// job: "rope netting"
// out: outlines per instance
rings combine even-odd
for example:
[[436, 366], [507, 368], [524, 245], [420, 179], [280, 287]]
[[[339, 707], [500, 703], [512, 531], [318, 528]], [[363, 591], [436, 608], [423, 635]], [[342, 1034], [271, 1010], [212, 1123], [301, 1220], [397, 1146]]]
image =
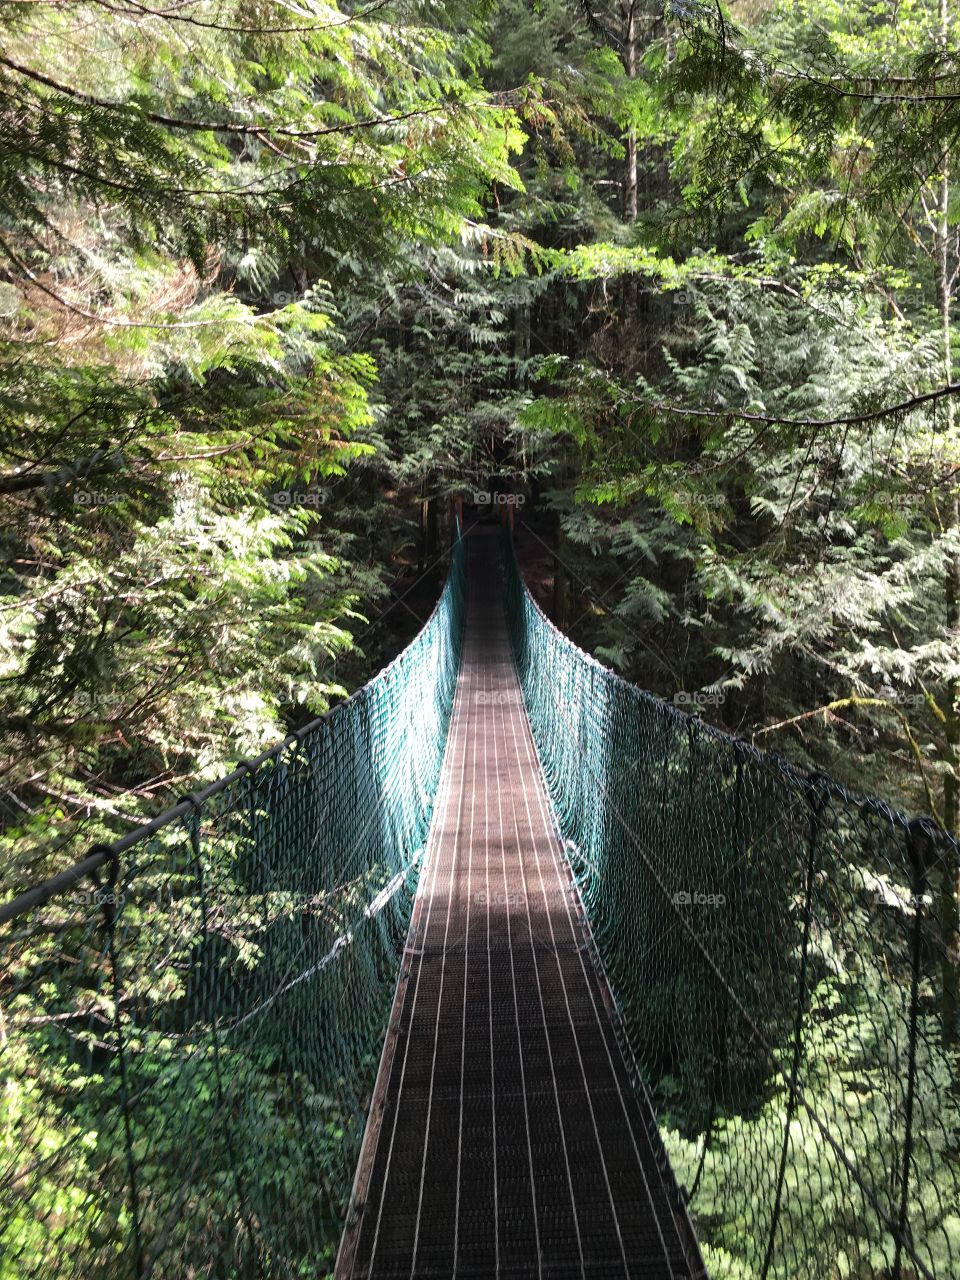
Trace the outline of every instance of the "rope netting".
[[650, 1093], [674, 1173], [687, 1192], [711, 1275], [736, 1280], [905, 1280], [960, 1277], [960, 1059], [957, 1054], [955, 921], [958, 844], [929, 820], [909, 820], [877, 800], [859, 799], [824, 775], [812, 775], [702, 723], [621, 679], [577, 648], [548, 621], [525, 589], [510, 542], [506, 546], [510, 624], [523, 694], [565, 847], [620, 1014], [621, 1032], [638, 1088]]
[[465, 596], [463, 549], [457, 542], [446, 587], [426, 626], [404, 652], [349, 701], [115, 846], [98, 848], [78, 868], [0, 908], [0, 1277], [18, 1277], [316, 1277], [329, 1273], [343, 1225], [441, 766], [459, 663]]

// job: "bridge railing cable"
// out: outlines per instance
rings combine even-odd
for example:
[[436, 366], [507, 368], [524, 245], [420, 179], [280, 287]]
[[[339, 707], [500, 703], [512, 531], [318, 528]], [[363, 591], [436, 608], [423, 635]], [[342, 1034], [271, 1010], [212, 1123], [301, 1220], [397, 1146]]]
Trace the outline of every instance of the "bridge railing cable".
[[393, 662], [348, 701], [116, 844], [95, 849], [82, 863], [0, 907], [0, 1276], [46, 1278], [321, 1277], [331, 1269], [349, 1196], [440, 771], [457, 675], [465, 607], [464, 552], [458, 540], [444, 592], [423, 630]]
[[673, 1170], [689, 1201], [711, 1274], [737, 1280], [917, 1280], [954, 1280], [960, 1273], [960, 1059], [957, 1052], [955, 919], [958, 872], [958, 842], [929, 819], [913, 819], [716, 729], [624, 681], [578, 648], [547, 619], [525, 588], [510, 540], [505, 542], [509, 613], [515, 658], [538, 752], [598, 953], [619, 1010], [620, 1031], [640, 1089], [650, 1095]]

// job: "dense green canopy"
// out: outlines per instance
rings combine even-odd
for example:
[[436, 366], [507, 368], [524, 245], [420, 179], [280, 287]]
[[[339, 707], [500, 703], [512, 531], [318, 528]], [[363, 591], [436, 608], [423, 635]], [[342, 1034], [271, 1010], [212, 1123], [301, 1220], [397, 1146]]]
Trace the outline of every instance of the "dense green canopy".
[[[372, 672], [414, 632], [438, 590], [449, 498], [508, 484], [522, 495], [519, 548], [555, 619], [579, 643], [632, 680], [726, 728], [956, 829], [960, 826], [960, 379], [953, 319], [960, 266], [960, 188], [951, 167], [960, 129], [960, 10], [948, 0], [670, 0], [664, 8], [637, 0], [379, 0], [338, 5], [321, 0], [37, 0], [0, 9], [0, 852], [9, 886], [45, 876], [318, 713]], [[956, 964], [944, 977], [947, 1040], [957, 1016], [957, 882], [947, 872], [937, 886], [940, 928]]]

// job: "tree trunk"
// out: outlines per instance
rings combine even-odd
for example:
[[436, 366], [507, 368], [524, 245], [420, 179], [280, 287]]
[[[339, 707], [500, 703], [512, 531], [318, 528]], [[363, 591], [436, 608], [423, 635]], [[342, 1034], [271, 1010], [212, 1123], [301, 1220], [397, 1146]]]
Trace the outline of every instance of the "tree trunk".
[[[956, 1040], [960, 967], [960, 936], [958, 868], [949, 859], [941, 871], [940, 917], [945, 953], [942, 965], [942, 1002], [943, 1036], [945, 1043], [952, 1044]], [[944, 379], [947, 384], [953, 383], [951, 309], [952, 262], [950, 244], [951, 232], [949, 222], [950, 175], [946, 156], [940, 182], [937, 237], [937, 279]], [[949, 768], [944, 780], [943, 809], [945, 827], [953, 833], [957, 833], [960, 802], [960, 681], [951, 680], [946, 687], [946, 758]], [[945, 565], [946, 634], [960, 641], [960, 558], [955, 554], [948, 554]], [[952, 492], [948, 493], [943, 523], [946, 532], [956, 530], [960, 523], [955, 481]], [[949, 34], [948, 0], [939, 0], [941, 46], [946, 50]], [[953, 399], [946, 397], [946, 436], [952, 442], [956, 423]]]
[[558, 517], [555, 541], [553, 599], [553, 621], [558, 628], [565, 631], [570, 622], [569, 597], [570, 584], [564, 560], [565, 550], [565, 541], [562, 526]]
[[[637, 139], [636, 130], [632, 126], [627, 130], [624, 184], [624, 219], [631, 223], [636, 222], [638, 211], [638, 182]], [[621, 0], [622, 31], [623, 49], [622, 58], [625, 71], [629, 80], [636, 79], [638, 49], [636, 12], [637, 0]]]
[[[631, 126], [627, 131], [625, 147], [625, 166], [623, 178], [623, 214], [625, 222], [632, 224], [636, 222], [638, 213], [638, 162], [636, 129]], [[638, 49], [636, 11], [639, 0], [620, 0], [622, 43], [622, 59], [627, 78], [631, 80], [636, 79]], [[623, 285], [622, 300], [624, 319], [634, 320], [639, 307], [639, 283], [636, 275], [628, 274]]]
[[424, 573], [429, 553], [428, 543], [429, 535], [429, 520], [430, 500], [426, 493], [425, 483], [419, 504], [419, 521], [418, 558], [417, 569], [418, 575]]

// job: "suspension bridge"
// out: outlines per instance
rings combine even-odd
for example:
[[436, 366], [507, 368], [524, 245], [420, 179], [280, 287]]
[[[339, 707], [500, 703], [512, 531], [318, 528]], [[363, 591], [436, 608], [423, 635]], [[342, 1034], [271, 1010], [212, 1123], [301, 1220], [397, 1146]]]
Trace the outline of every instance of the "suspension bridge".
[[39, 884], [16, 886], [0, 909], [0, 1276], [6, 1277], [558, 1277], [947, 1280], [960, 1274], [960, 1096], [956, 1038], [956, 948], [950, 929], [958, 844], [928, 819], [911, 819], [707, 726], [613, 675], [552, 627], [524, 586], [511, 543], [479, 528], [454, 543], [446, 588], [422, 632], [398, 658], [348, 701], [141, 828]]

